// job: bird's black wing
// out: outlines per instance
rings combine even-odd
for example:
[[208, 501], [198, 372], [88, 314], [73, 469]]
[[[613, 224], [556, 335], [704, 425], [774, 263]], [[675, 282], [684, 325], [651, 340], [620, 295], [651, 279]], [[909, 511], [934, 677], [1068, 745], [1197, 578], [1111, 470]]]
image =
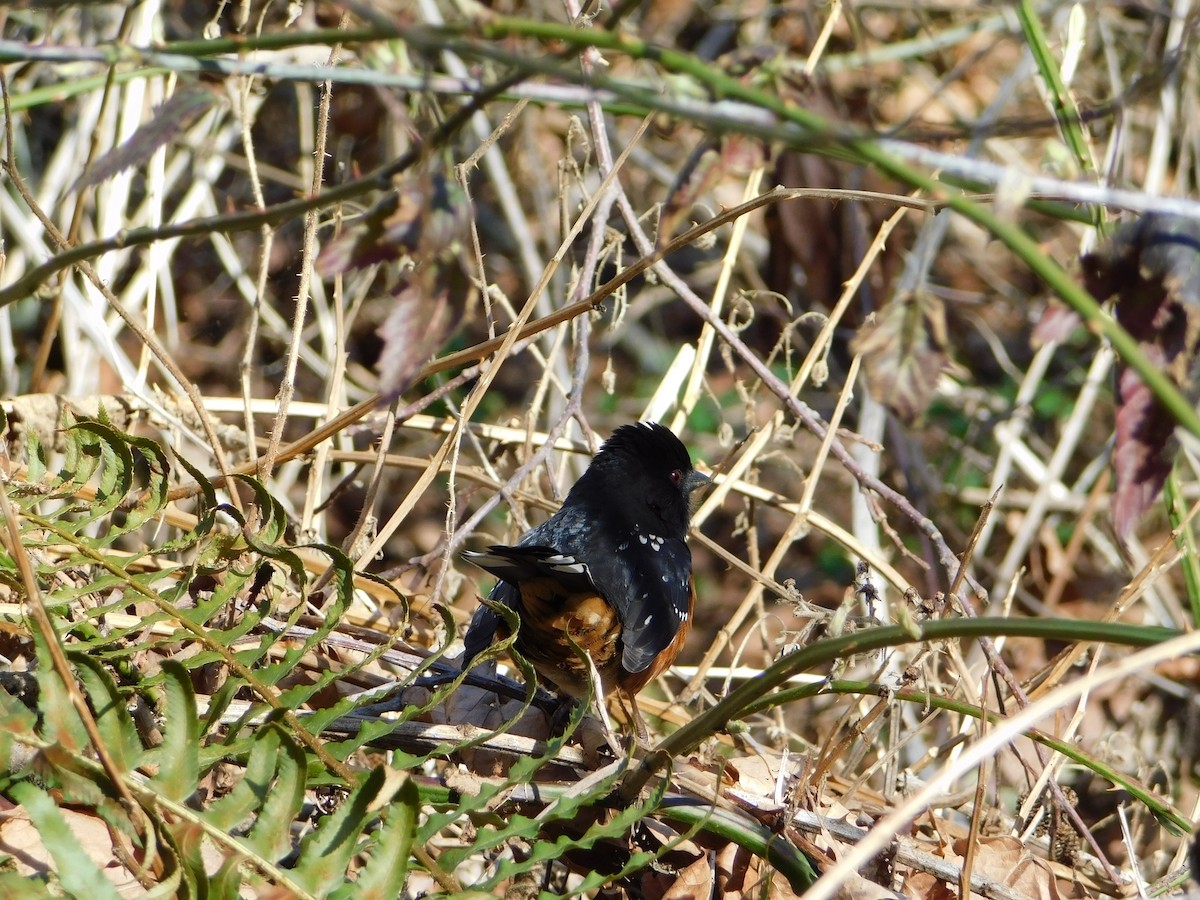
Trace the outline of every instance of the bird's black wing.
[[[524, 612], [519, 586], [520, 582], [550, 578], [563, 588], [564, 595], [597, 590], [586, 565], [571, 555], [562, 553], [552, 547], [522, 544], [515, 546], [491, 546], [485, 551], [468, 551], [463, 553], [464, 558], [500, 579], [489, 596], [492, 601], [506, 605], [520, 615]], [[502, 621], [501, 616], [494, 610], [482, 604], [476, 609], [464, 639], [464, 667], [494, 642], [496, 632]]]
[[676, 637], [690, 614], [692, 561], [690, 550], [683, 540], [634, 530], [616, 544], [615, 551], [593, 561], [592, 576], [606, 599], [616, 610], [622, 624], [622, 667], [630, 673], [643, 672]]

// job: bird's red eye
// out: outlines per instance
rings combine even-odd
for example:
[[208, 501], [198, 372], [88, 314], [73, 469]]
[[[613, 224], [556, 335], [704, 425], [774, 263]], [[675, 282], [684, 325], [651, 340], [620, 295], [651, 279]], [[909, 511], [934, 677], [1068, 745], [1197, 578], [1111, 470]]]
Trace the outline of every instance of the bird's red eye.
[[683, 481], [684, 475], [681, 469], [676, 469], [671, 472], [670, 477], [672, 484], [677, 485]]

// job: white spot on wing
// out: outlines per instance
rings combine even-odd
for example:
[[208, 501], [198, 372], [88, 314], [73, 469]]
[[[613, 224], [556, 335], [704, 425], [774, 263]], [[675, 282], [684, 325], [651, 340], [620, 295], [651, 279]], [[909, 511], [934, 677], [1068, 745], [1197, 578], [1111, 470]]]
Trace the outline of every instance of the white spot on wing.
[[661, 550], [665, 543], [665, 539], [658, 535], [651, 533], [644, 533], [636, 531], [639, 542], [643, 545], [647, 545], [656, 552]]
[[648, 626], [651, 622], [653, 618], [653, 614], [646, 616], [642, 623], [643, 627]]

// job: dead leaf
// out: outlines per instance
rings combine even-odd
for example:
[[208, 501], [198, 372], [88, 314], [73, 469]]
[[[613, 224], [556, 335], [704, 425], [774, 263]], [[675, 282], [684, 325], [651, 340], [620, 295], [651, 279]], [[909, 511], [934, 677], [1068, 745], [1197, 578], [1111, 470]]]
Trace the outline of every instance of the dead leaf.
[[[974, 873], [1013, 889], [1026, 897], [1044, 900], [1059, 900], [1057, 882], [1047, 863], [1032, 856], [1017, 837], [1003, 836], [981, 837], [977, 843], [973, 869]], [[961, 856], [966, 851], [966, 839], [959, 839], [954, 842], [954, 852]]]
[[318, 269], [325, 278], [378, 263], [410, 258], [418, 265], [446, 264], [456, 256], [467, 225], [466, 196], [457, 184], [436, 173], [427, 172], [421, 175], [406, 174], [382, 200], [338, 235], [324, 245], [318, 258]]
[[[1082, 258], [1085, 285], [1101, 301], [1116, 294], [1115, 314], [1120, 324], [1133, 337], [1148, 361], [1165, 373], [1193, 404], [1200, 398], [1196, 360], [1200, 336], [1200, 222], [1179, 216], [1150, 215], [1121, 227], [1105, 247]], [[1175, 421], [1131, 368], [1118, 368], [1116, 438], [1113, 458], [1116, 481], [1112, 517], [1119, 535], [1126, 536], [1140, 517], [1156, 499], [1172, 467], [1177, 445], [1174, 435]]]
[[941, 372], [947, 361], [947, 343], [944, 305], [939, 298], [924, 290], [894, 298], [878, 313], [874, 325], [867, 324], [852, 343], [852, 351], [862, 355], [869, 390], [874, 398], [885, 404], [905, 420], [911, 421], [923, 414], [929, 403]]
[[[104, 821], [98, 816], [87, 814], [66, 806], [59, 806], [58, 812], [67, 828], [78, 845], [98, 867], [103, 874], [119, 891], [128, 892], [139, 891], [140, 887], [133, 874], [116, 861], [111, 835]], [[18, 874], [35, 877], [56, 871], [54, 861], [38, 830], [29, 818], [22, 806], [0, 815], [0, 850], [9, 860]]]
[[677, 873], [671, 886], [662, 894], [663, 900], [693, 900], [693, 898], [702, 898], [711, 897], [716, 884], [715, 873], [706, 854], [701, 854], [694, 862]]
[[444, 289], [433, 295], [425, 296], [414, 282], [405, 284], [395, 298], [393, 309], [377, 331], [383, 343], [378, 363], [379, 373], [379, 393], [390, 400], [402, 394], [411, 384], [424, 365], [441, 347], [449, 325], [449, 319], [446, 293]]
[[76, 191], [102, 182], [125, 170], [148, 161], [155, 151], [180, 135], [185, 128], [213, 105], [218, 95], [206, 85], [195, 83], [183, 87], [152, 111], [149, 119], [124, 142], [100, 157], [72, 186], [71, 190]]
[[1067, 340], [1071, 335], [1082, 323], [1081, 317], [1074, 310], [1064, 306], [1050, 305], [1043, 313], [1034, 327], [1030, 342], [1035, 349], [1053, 341], [1059, 343]]

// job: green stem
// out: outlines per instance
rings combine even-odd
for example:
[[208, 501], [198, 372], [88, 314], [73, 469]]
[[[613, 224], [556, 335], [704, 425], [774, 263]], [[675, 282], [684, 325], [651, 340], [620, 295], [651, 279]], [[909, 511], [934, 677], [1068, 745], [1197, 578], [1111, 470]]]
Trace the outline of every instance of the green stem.
[[779, 660], [660, 742], [626, 778], [620, 790], [624, 797], [635, 796], [665, 761], [691, 752], [712, 735], [725, 730], [731, 720], [741, 718], [752, 705], [759, 710], [766, 708], [760, 701], [795, 675], [845, 657], [913, 643], [1006, 636], [1030, 637], [1074, 643], [1109, 643], [1133, 646], [1150, 646], [1178, 636], [1179, 632], [1167, 628], [1065, 619], [1021, 619], [980, 617], [925, 622], [914, 628], [896, 625], [869, 629], [819, 641]]

